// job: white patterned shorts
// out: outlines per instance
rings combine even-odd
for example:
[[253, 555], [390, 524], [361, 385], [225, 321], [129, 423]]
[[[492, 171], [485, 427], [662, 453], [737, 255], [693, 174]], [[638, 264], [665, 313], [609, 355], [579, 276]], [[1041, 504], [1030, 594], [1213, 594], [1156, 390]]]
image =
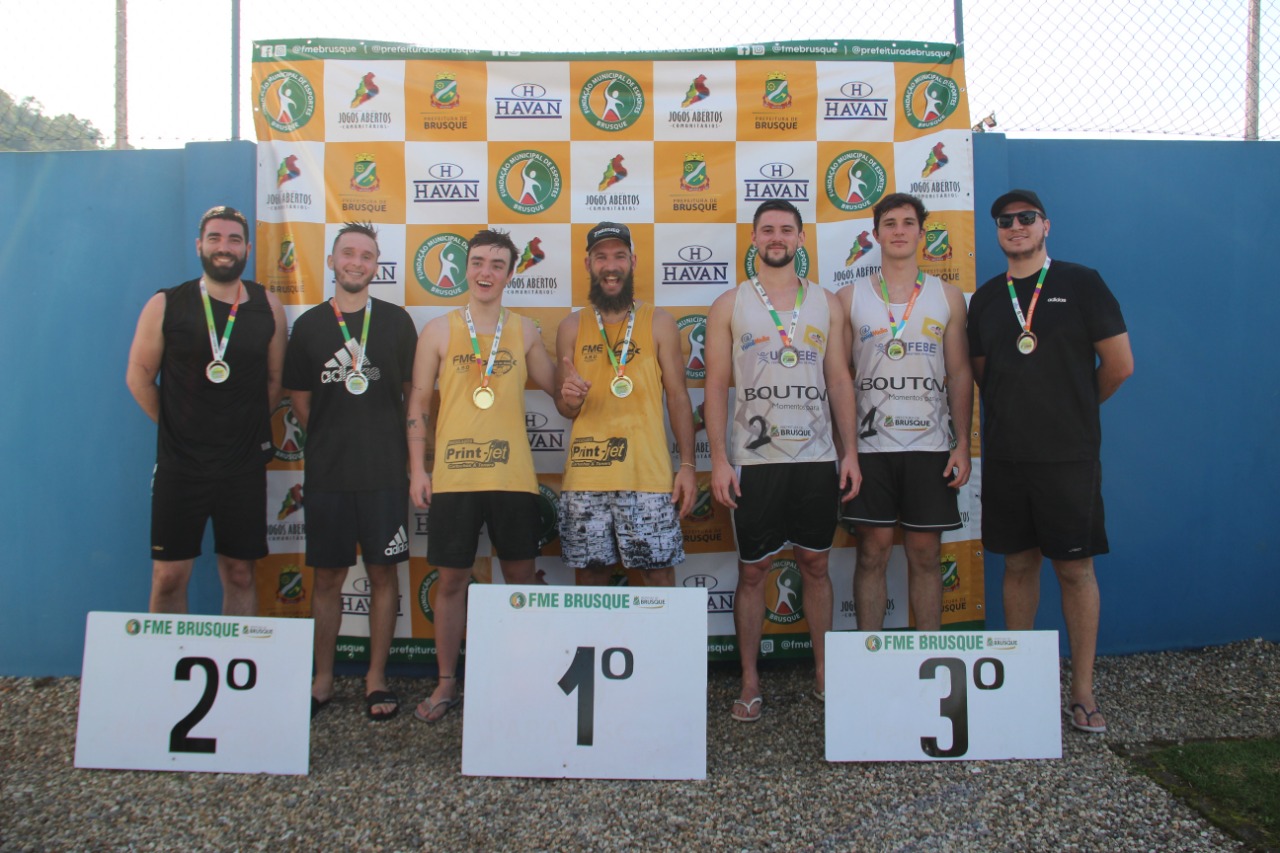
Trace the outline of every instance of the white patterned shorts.
[[625, 568], [645, 570], [666, 568], [684, 562], [683, 537], [676, 510], [669, 493], [625, 491], [565, 491], [560, 494], [560, 536], [563, 559], [570, 568], [602, 568], [621, 562]]

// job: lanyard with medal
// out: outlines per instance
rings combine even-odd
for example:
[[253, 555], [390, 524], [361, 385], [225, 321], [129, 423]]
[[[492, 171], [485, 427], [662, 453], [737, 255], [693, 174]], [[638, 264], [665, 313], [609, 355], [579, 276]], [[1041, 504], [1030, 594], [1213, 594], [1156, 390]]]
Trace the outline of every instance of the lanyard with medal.
[[[496, 325], [492, 344], [487, 363], [482, 368], [481, 383], [472, 393], [473, 402], [479, 409], [486, 410], [492, 407], [495, 401], [495, 393], [489, 386], [490, 378], [492, 374], [507, 313], [505, 307], [500, 314]], [[467, 326], [476, 363], [481, 364], [481, 356], [476, 329], [468, 306], [464, 306], [464, 318]]]
[[1020, 354], [1029, 355], [1034, 352], [1037, 347], [1038, 341], [1036, 335], [1031, 332], [1031, 326], [1036, 307], [1050, 264], [1050, 259], [1046, 257], [1025, 317], [1019, 303], [1015, 290], [1012, 275], [1007, 276], [1007, 285], [1015, 313], [1018, 321], [1023, 330], [1016, 339], [1016, 348]]
[[[369, 332], [372, 303], [370, 296], [366, 304], [361, 338], [353, 354], [353, 367], [346, 377], [345, 382], [346, 389], [353, 395], [359, 395], [365, 393], [368, 388], [368, 380], [362, 370], [365, 351], [369, 338]], [[342, 313], [336, 304], [336, 297], [330, 300], [348, 350], [352, 349], [352, 339]]]
[[220, 342], [217, 337], [210, 299], [203, 278], [200, 278], [200, 289], [213, 358], [206, 367], [206, 376], [211, 383], [218, 384], [226, 382], [230, 373], [230, 367], [224, 358], [237, 314], [242, 292], [242, 283], [238, 284], [235, 302], [231, 306], [229, 316]]
[[804, 298], [804, 284], [800, 283], [798, 289], [789, 329], [784, 330], [782, 323], [767, 294], [758, 279], [753, 277], [751, 281], [756, 291], [774, 322], [783, 345], [779, 353], [778, 362], [785, 368], [795, 367], [799, 361], [798, 351], [792, 343], [800, 309]]
[[924, 278], [923, 271], [918, 271], [913, 291], [907, 303], [902, 321], [895, 323], [886, 282], [882, 274], [879, 279], [881, 290], [889, 319], [891, 338], [885, 347], [885, 353], [888, 358], [895, 361], [903, 358], [906, 352], [905, 345], [901, 340], [901, 336], [904, 330], [915, 303], [922, 289]]
[[630, 395], [634, 389], [634, 380], [624, 375], [627, 364], [635, 319], [634, 303], [628, 312], [628, 319], [621, 356], [621, 360], [616, 356], [606, 334], [603, 319], [598, 309], [593, 308], [597, 322], [598, 329], [615, 374], [610, 383], [610, 389], [615, 397], [624, 398]]

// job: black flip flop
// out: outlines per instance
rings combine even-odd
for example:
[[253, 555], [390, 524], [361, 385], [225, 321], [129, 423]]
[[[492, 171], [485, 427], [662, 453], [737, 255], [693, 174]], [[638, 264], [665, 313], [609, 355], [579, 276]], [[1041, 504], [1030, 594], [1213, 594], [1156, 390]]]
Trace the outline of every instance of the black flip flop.
[[[395, 717], [399, 710], [399, 700], [397, 695], [393, 692], [385, 690], [380, 690], [367, 694], [365, 698], [367, 714], [370, 719], [376, 721], [387, 721]], [[392, 705], [393, 709], [389, 712], [375, 712], [374, 708], [380, 705]]]

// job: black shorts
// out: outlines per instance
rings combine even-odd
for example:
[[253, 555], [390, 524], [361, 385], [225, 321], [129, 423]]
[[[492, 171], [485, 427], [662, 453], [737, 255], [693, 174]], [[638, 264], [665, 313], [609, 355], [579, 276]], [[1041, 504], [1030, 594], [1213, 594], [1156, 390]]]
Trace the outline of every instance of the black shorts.
[[1101, 491], [1101, 465], [1099, 461], [1030, 463], [984, 460], [982, 472], [982, 536], [984, 547], [995, 554], [1011, 554], [1037, 548], [1048, 558], [1058, 560], [1076, 560], [1109, 552]]
[[737, 498], [738, 508], [732, 512], [739, 559], [747, 563], [758, 562], [784, 549], [788, 543], [810, 551], [826, 551], [832, 547], [837, 522], [838, 490], [838, 472], [835, 462], [798, 462], [741, 466], [738, 473], [741, 496]]
[[896, 452], [858, 453], [862, 482], [859, 494], [845, 506], [841, 517], [849, 524], [877, 527], [891, 527], [898, 523], [906, 530], [929, 531], [957, 530], [963, 527], [958, 507], [958, 491], [948, 485], [949, 479], [943, 473], [950, 455], [947, 451], [910, 451]]
[[151, 559], [158, 561], [185, 561], [199, 556], [206, 523], [212, 517], [215, 553], [237, 560], [255, 560], [267, 555], [266, 484], [266, 466], [239, 475], [223, 478], [206, 478], [170, 471], [157, 465], [153, 473], [151, 519]]
[[469, 569], [474, 565], [481, 526], [486, 525], [498, 559], [514, 561], [535, 559], [540, 552], [541, 517], [536, 496], [531, 493], [502, 491], [482, 491], [478, 492], [448, 492], [433, 494], [428, 519], [428, 563], [435, 567]]
[[313, 492], [304, 490], [306, 521], [306, 563], [315, 568], [346, 568], [355, 564], [357, 545], [365, 564], [392, 565], [406, 561], [409, 557], [407, 528], [408, 506], [408, 481], [389, 489], [342, 492]]

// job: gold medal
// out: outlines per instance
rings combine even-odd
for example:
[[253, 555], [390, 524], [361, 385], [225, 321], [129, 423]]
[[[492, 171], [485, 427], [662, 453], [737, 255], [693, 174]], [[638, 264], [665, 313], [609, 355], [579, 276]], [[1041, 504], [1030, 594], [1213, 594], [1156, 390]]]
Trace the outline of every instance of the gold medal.
[[905, 346], [901, 340], [894, 338], [885, 346], [885, 353], [888, 358], [895, 361], [904, 358], [906, 351]]
[[1034, 352], [1037, 347], [1038, 343], [1037, 337], [1033, 332], [1025, 331], [1019, 335], [1016, 341], [1017, 350], [1024, 355], [1028, 355]]
[[624, 375], [617, 376], [610, 382], [610, 389], [614, 396], [620, 398], [624, 398], [630, 395], [634, 389], [634, 381], [629, 377]]
[[474, 389], [472, 396], [474, 405], [481, 410], [488, 410], [494, 405], [495, 399], [495, 395], [492, 389], [486, 386], [481, 386]]
[[225, 383], [229, 377], [230, 369], [228, 364], [224, 361], [220, 359], [215, 359], [207, 365], [205, 373], [210, 382], [217, 384]]
[[348, 392], [354, 395], [360, 395], [364, 393], [368, 390], [369, 385], [367, 377], [361, 372], [353, 372], [349, 373], [345, 380], [345, 385]]

